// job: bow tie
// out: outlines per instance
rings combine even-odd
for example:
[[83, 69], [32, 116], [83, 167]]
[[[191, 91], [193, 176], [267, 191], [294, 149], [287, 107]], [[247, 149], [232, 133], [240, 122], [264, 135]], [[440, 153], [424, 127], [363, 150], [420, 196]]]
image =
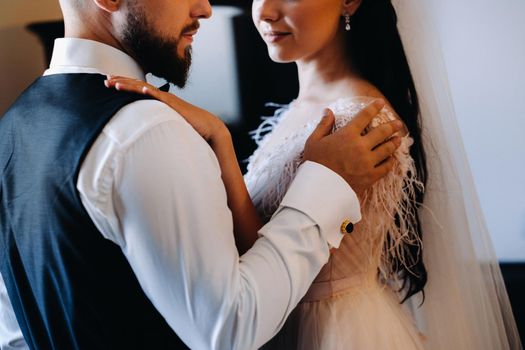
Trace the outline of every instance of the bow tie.
[[159, 90], [164, 92], [168, 92], [170, 88], [170, 83], [167, 83], [157, 88], [159, 89]]

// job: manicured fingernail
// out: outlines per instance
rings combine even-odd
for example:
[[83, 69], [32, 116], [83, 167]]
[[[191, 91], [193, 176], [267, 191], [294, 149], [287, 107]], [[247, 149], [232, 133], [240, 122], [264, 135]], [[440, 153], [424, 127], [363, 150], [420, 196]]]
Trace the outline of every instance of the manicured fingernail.
[[104, 80], [104, 85], [107, 87], [109, 87], [109, 81], [108, 80]]
[[403, 127], [403, 123], [399, 120], [395, 120], [394, 122], [394, 126], [399, 129]]

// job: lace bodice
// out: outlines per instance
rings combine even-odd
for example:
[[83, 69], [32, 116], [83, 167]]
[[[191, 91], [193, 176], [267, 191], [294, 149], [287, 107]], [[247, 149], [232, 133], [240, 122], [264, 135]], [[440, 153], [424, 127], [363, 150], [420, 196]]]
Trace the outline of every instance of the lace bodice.
[[[413, 140], [407, 135], [402, 138], [402, 146], [394, 153], [397, 161], [393, 171], [375, 184], [368, 191], [362, 205], [363, 220], [357, 225], [353, 234], [344, 238], [339, 249], [333, 252], [328, 263], [316, 278], [316, 282], [336, 281], [345, 279], [360, 283], [365, 281], [377, 283], [377, 271], [381, 273], [383, 282], [394, 279], [388, 268], [390, 259], [397, 256], [407, 267], [412, 263], [403, 261], [403, 250], [409, 244], [420, 244], [418, 238], [410, 236], [407, 218], [414, 214], [405, 203], [414, 199], [414, 188], [422, 185], [416, 181], [414, 163], [409, 154], [409, 148]], [[259, 147], [249, 159], [248, 170], [245, 179], [252, 199], [261, 216], [267, 220], [278, 207], [301, 162], [305, 142], [319, 121], [320, 117], [307, 119], [297, 118], [293, 120], [288, 119], [293, 106], [280, 106], [273, 117], [266, 117], [258, 129], [253, 132], [253, 137]], [[373, 99], [366, 97], [340, 99], [329, 106], [334, 112], [336, 121], [335, 126], [336, 131], [347, 123]], [[394, 119], [396, 114], [390, 109], [385, 107], [373, 121], [369, 128]], [[388, 238], [392, 243], [387, 251], [384, 243]], [[395, 220], [396, 213], [400, 219], [397, 226]]]

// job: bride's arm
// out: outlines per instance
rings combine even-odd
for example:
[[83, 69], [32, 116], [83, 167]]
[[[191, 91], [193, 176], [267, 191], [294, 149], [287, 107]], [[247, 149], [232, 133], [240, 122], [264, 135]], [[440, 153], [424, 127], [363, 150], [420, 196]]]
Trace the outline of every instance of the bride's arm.
[[213, 136], [209, 143], [217, 157], [222, 172], [221, 176], [226, 188], [228, 204], [233, 216], [235, 240], [238, 250], [241, 255], [251, 248], [257, 239], [258, 235], [257, 233], [262, 226], [262, 222], [259, 217], [247, 190], [236, 156], [230, 132], [225, 126]]
[[123, 77], [109, 77], [105, 83], [107, 87], [119, 90], [145, 94], [165, 103], [175, 110], [207, 141], [217, 157], [221, 170], [221, 176], [227, 193], [228, 203], [233, 217], [235, 240], [240, 256], [253, 246], [258, 237], [258, 231], [262, 227], [262, 223], [256, 211], [245, 184], [236, 156], [230, 132], [225, 125], [219, 118], [207, 111], [191, 104], [170, 93], [163, 92], [152, 86], [142, 81]]

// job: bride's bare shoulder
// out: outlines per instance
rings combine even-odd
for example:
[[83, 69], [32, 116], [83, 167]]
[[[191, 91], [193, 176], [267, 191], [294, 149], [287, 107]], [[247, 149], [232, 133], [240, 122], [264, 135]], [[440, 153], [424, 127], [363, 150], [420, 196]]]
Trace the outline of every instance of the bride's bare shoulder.
[[354, 96], [358, 96], [374, 98], [382, 98], [390, 107], [390, 103], [377, 87], [371, 83], [365, 80], [360, 79], [352, 80], [350, 90], [351, 88], [351, 92]]
[[[385, 122], [393, 119], [391, 118], [401, 119], [393, 107], [390, 102], [376, 86], [369, 82], [365, 80], [359, 79], [354, 79], [349, 86], [349, 91], [352, 96], [357, 97], [362, 97], [374, 99], [379, 98], [385, 100], [386, 106], [379, 117], [379, 119]], [[352, 101], [352, 98], [348, 100]]]

